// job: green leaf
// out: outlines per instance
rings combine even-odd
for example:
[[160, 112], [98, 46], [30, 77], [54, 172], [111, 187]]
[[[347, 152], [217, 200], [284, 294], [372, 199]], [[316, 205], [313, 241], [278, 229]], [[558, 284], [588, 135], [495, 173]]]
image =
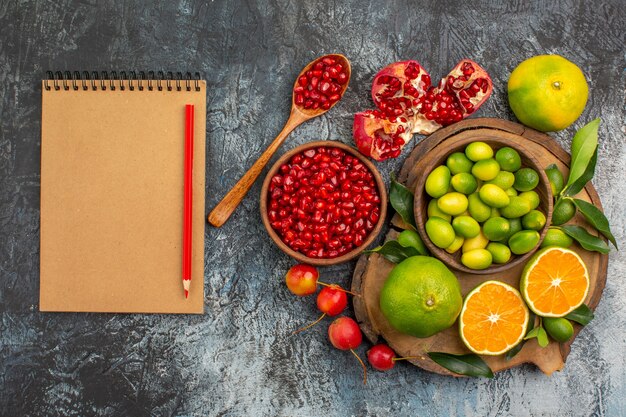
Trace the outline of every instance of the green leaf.
[[534, 328], [527, 333], [523, 340], [527, 340], [538, 337], [539, 329], [541, 329], [540, 325], [539, 327]]
[[572, 140], [571, 151], [572, 156], [571, 161], [569, 177], [567, 185], [569, 186], [581, 177], [585, 171], [598, 145], [598, 130], [600, 122], [600, 117], [583, 126], [580, 130], [578, 130]]
[[428, 356], [435, 362], [441, 366], [457, 374], [476, 377], [480, 377], [493, 378], [494, 374], [487, 364], [478, 356], [475, 354], [458, 355], [441, 352], [427, 352]]
[[538, 327], [537, 339], [539, 346], [543, 348], [547, 346], [549, 343], [548, 335], [543, 327]]
[[595, 168], [597, 160], [597, 147], [586, 169], [582, 175], [575, 181], [570, 185], [564, 188], [561, 194], [565, 196], [573, 196], [579, 193], [593, 177], [595, 172]]
[[595, 251], [603, 254], [607, 254], [609, 252], [609, 248], [605, 241], [596, 236], [590, 234], [583, 228], [579, 226], [571, 225], [564, 225], [560, 227], [564, 232], [575, 240], [585, 249], [589, 251]]
[[582, 305], [564, 317], [578, 323], [584, 326], [588, 324], [594, 318], [594, 314], [591, 310], [586, 304], [582, 304]]
[[422, 255], [413, 247], [404, 247], [395, 240], [391, 240], [386, 242], [381, 246], [375, 248], [371, 250], [366, 251], [363, 253], [378, 253], [383, 256], [390, 261], [394, 263], [399, 263], [409, 257], [413, 256], [417, 256]]
[[615, 238], [611, 232], [608, 220], [600, 210], [592, 204], [580, 199], [573, 199], [573, 202], [589, 223], [594, 227], [608, 239], [612, 242], [615, 247], [618, 248]]
[[404, 222], [410, 226], [415, 230], [416, 228], [416, 224], [414, 214], [414, 195], [409, 189], [392, 178], [391, 182], [389, 199], [392, 206], [396, 212], [400, 215]]

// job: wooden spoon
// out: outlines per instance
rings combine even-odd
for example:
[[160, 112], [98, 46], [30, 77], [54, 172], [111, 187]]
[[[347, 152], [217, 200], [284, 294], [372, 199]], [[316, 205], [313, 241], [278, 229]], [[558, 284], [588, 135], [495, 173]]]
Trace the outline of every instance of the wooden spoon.
[[[329, 109], [306, 109], [302, 106], [295, 103], [295, 93], [292, 93], [292, 105], [290, 115], [282, 130], [254, 164], [226, 195], [215, 207], [208, 216], [209, 223], [216, 227], [222, 226], [228, 219], [232, 213], [239, 204], [272, 156], [284, 141], [291, 131], [304, 122], [312, 118], [322, 115], [335, 105], [338, 101], [332, 104]], [[351, 67], [347, 58], [340, 54], [331, 54], [317, 58], [306, 66], [299, 74], [294, 84], [294, 89], [298, 84], [298, 79], [313, 67], [316, 62], [326, 57], [334, 58], [337, 62], [342, 64], [346, 71], [348, 79], [342, 86], [340, 94], [342, 97], [349, 83], [351, 72]]]

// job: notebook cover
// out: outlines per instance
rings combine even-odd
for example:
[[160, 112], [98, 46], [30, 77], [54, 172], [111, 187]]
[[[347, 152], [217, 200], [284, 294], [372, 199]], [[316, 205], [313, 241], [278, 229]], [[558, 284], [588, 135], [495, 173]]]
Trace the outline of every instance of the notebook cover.
[[[41, 197], [40, 252], [40, 311], [150, 313], [202, 313], [204, 294], [204, 238], [206, 85], [202, 80], [199, 91], [138, 90], [59, 90], [42, 88]], [[193, 193], [192, 279], [189, 298], [185, 300], [181, 277], [182, 259], [185, 104], [195, 104]]]

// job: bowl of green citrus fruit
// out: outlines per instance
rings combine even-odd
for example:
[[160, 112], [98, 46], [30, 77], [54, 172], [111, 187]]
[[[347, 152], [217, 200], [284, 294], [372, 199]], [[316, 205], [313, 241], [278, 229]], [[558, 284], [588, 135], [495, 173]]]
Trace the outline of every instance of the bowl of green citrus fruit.
[[529, 151], [513, 138], [488, 134], [467, 132], [467, 134], [452, 137], [438, 145], [420, 163], [424, 170], [416, 184], [414, 210], [418, 232], [431, 253], [450, 267], [461, 271], [478, 274], [488, 274], [502, 272], [525, 261], [537, 250], [547, 231], [551, 221], [553, 199], [549, 181], [544, 171]]

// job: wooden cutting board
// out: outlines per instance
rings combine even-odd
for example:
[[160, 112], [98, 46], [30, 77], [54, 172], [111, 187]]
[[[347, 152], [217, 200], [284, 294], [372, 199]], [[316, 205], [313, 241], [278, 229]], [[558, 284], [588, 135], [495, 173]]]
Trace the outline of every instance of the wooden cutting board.
[[[379, 309], [379, 294], [388, 274], [395, 265], [378, 254], [360, 256], [353, 275], [352, 290], [362, 295], [353, 299], [356, 317], [366, 337], [373, 343], [380, 343], [384, 339], [399, 357], [418, 357], [411, 360], [413, 364], [429, 371], [447, 375], [456, 375], [438, 365], [427, 356], [426, 352], [435, 351], [459, 354], [469, 352], [458, 335], [458, 323], [447, 329], [429, 338], [417, 338], [400, 333], [391, 327]], [[560, 145], [549, 136], [513, 122], [491, 118], [466, 120], [435, 132], [416, 146], [407, 158], [397, 179], [413, 191], [418, 175], [426, 175], [420, 167], [421, 158], [436, 147], [446, 145], [446, 141], [464, 135], [481, 133], [478, 129], [485, 129], [491, 133], [502, 133], [516, 136], [545, 168], [554, 162], [564, 174], [568, 173], [569, 155]], [[573, 338], [569, 342], [560, 344], [553, 341], [545, 348], [540, 348], [535, 338], [528, 341], [517, 355], [508, 361], [502, 356], [482, 356], [494, 372], [517, 366], [524, 363], [533, 363], [547, 375], [563, 369]], [[593, 310], [598, 304], [605, 286], [608, 262], [608, 255], [585, 251], [575, 243], [571, 248], [579, 254], [587, 265], [590, 276], [590, 289], [585, 303]], [[519, 280], [524, 264], [498, 274], [480, 275], [452, 270], [460, 281], [463, 295], [482, 282], [497, 279], [519, 288]], [[590, 182], [577, 197], [590, 202], [601, 209], [601, 201]], [[397, 214], [391, 221], [391, 229], [386, 239], [394, 239], [404, 226], [402, 221]], [[586, 226], [584, 219], [578, 214], [570, 223]], [[575, 338], [582, 327], [575, 324]]]

